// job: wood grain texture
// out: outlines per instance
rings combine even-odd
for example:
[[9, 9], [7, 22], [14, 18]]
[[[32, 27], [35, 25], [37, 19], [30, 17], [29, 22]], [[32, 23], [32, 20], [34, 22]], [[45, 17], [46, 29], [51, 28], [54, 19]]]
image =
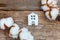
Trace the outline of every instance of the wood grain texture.
[[[15, 23], [16, 23], [21, 27], [19, 28], [25, 27], [29, 29], [29, 32], [30, 30], [33, 36], [34, 36], [35, 40], [60, 40], [60, 22], [58, 21], [50, 21], [45, 17], [44, 12], [40, 11], [35, 11], [36, 10], [40, 10], [40, 0], [0, 0], [0, 19], [2, 18], [11, 17], [14, 19]], [[26, 25], [28, 24], [27, 16], [32, 12], [36, 12], [34, 13], [38, 14], [39, 18], [39, 25], [37, 26], [30, 26]], [[0, 30], [0, 31], [0, 40], [6, 40], [5, 37], [6, 39], [5, 32], [6, 31]], [[58, 6], [60, 9], [60, 0], [58, 0]], [[16, 40], [18, 39], [13, 39], [9, 37], [9, 40]], [[9, 11], [1, 11], [2, 10], [11, 10]], [[30, 11], [26, 11], [26, 10], [30, 10]], [[16, 11], [11, 11], [14, 10]], [[32, 9], [33, 11], [31, 11]], [[24, 10], [25, 10], [25, 11], [24, 12]]]
[[[38, 10], [40, 10], [40, 0], [0, 0], [0, 10], [11, 10], [9, 11], [14, 10], [26, 10], [24, 11], [29, 10], [35, 10], [33, 11]], [[60, 9], [60, 0], [58, 0], [58, 4], [57, 4], [59, 7]], [[2, 3], [3, 6], [1, 6]]]
[[[15, 23], [16, 23], [21, 27], [19, 28], [25, 27], [29, 29], [29, 32], [30, 30], [33, 36], [34, 36], [35, 40], [60, 40], [60, 22], [58, 21], [50, 21], [46, 19], [43, 12], [41, 11], [0, 11], [0, 20], [1, 18], [12, 17], [14, 19]], [[38, 14], [39, 18], [39, 25], [37, 26], [28, 26], [27, 24], [28, 20], [27, 22], [27, 16], [32, 12], [36, 12], [34, 13]], [[2, 40], [3, 37], [3, 40], [5, 40], [5, 33], [2, 33], [5, 31], [1, 32], [0, 33], [0, 40]], [[9, 38], [9, 40], [17, 40], [15, 39]]]
[[[38, 10], [40, 10], [40, 0], [0, 0], [0, 10], [11, 10], [9, 11], [14, 10], [14, 11], [17, 10], [26, 10], [24, 11], [29, 10], [35, 10], [33, 11]], [[60, 1], [58, 0], [58, 4], [57, 4], [59, 7], [60, 9]], [[2, 3], [3, 6], [1, 6]]]
[[7, 5], [4, 7], [0, 7], [1, 10], [40, 10], [40, 0], [0, 0], [1, 5], [2, 4], [3, 4]]

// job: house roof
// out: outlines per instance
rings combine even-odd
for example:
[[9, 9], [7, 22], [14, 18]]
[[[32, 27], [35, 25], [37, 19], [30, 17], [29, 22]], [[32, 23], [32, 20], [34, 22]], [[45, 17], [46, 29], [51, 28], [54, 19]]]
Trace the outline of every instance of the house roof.
[[38, 15], [33, 12], [31, 13], [27, 16], [32, 15]]

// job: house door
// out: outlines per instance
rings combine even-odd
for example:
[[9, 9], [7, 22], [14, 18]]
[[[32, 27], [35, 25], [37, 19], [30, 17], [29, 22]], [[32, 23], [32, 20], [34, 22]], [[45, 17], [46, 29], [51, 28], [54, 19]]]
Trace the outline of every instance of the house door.
[[32, 25], [35, 25], [35, 21], [32, 21]]

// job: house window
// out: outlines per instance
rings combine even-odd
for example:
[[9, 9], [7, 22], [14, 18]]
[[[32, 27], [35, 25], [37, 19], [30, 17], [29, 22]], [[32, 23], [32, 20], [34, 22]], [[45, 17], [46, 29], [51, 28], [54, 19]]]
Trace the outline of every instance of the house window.
[[33, 17], [32, 14], [31, 17]]
[[33, 15], [34, 17], [36, 16], [34, 15]]
[[31, 15], [31, 20], [35, 20], [35, 15]]
[[31, 15], [31, 17], [35, 17], [35, 15]]

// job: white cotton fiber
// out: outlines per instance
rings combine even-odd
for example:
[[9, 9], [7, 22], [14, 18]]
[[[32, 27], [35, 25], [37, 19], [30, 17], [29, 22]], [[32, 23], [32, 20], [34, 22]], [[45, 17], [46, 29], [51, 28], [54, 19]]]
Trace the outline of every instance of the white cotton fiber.
[[4, 30], [6, 28], [4, 26], [6, 19], [4, 18], [0, 20], [0, 28]]
[[7, 18], [2, 18], [0, 21], [0, 28], [4, 30], [5, 28], [4, 23], [7, 27], [11, 27], [13, 23], [14, 23], [13, 18], [9, 17]]
[[57, 0], [41, 0], [41, 8], [44, 12], [45, 11], [50, 9], [50, 5], [52, 7], [57, 7]]
[[26, 30], [25, 26], [23, 29], [22, 27], [22, 31], [19, 36], [21, 40], [34, 40], [34, 38], [28, 30], [27, 28]]
[[41, 4], [46, 4], [46, 0], [41, 0]]
[[[41, 8], [44, 12], [45, 10], [45, 16], [50, 20], [55, 20], [57, 17], [59, 13], [59, 9], [57, 7], [57, 0], [41, 0], [41, 6], [42, 4]], [[51, 8], [51, 11], [46, 11], [49, 10], [50, 10]]]
[[7, 19], [6, 17], [5, 25], [8, 25], [6, 26], [11, 27], [14, 22], [13, 18], [12, 17], [8, 17]]
[[49, 7], [46, 5], [42, 6], [41, 5], [41, 10], [42, 8], [44, 12], [45, 11], [49, 10]]
[[57, 17], [59, 13], [59, 9], [58, 8], [56, 9], [57, 8], [52, 8], [51, 13], [50, 13], [52, 17], [53, 18], [50, 18], [49, 13], [49, 11], [48, 11], [45, 13], [46, 17], [50, 20], [55, 20]]
[[42, 5], [47, 3], [48, 4], [52, 4], [56, 5], [57, 4], [57, 0], [47, 0], [49, 1], [45, 0], [41, 0], [41, 3]]
[[57, 4], [57, 0], [48, 0], [47, 4], [48, 2], [48, 4], [52, 4], [56, 5]]
[[11, 27], [10, 31], [9, 36], [13, 38], [18, 38], [19, 28], [20, 30], [19, 26], [15, 23], [14, 22], [13, 27]]

